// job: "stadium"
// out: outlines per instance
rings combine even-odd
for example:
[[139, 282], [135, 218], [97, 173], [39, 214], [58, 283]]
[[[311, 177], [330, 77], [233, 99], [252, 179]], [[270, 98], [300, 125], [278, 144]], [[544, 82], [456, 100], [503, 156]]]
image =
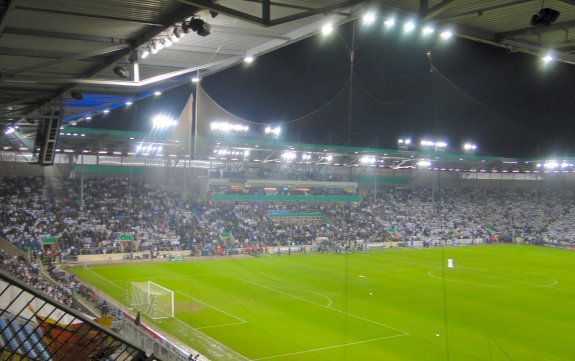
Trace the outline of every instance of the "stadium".
[[0, 360], [158, 360], [233, 361], [237, 360], [546, 361], [572, 360], [574, 354], [575, 164], [569, 90], [574, 60], [569, 30], [575, 28], [575, 4], [571, 1], [464, 1], [450, 0], [390, 1], [104, 0], [84, 5], [72, 0], [2, 0], [0, 10]]

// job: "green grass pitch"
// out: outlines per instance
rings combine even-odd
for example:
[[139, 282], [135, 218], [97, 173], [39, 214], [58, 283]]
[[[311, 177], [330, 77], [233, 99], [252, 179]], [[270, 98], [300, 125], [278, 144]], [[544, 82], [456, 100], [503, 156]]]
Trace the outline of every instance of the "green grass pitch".
[[[367, 360], [444, 361], [554, 361], [575, 359], [575, 253], [571, 251], [523, 246], [474, 246], [439, 249], [392, 249], [345, 255], [339, 254], [322, 255], [318, 254], [194, 261], [177, 263], [133, 264], [72, 268], [79, 277], [122, 303], [126, 300], [126, 282], [151, 280], [175, 292], [176, 318], [150, 324], [153, 328], [166, 331], [214, 360], [331, 361], [336, 360], [363, 361]], [[446, 269], [448, 257], [454, 260], [454, 269]]]

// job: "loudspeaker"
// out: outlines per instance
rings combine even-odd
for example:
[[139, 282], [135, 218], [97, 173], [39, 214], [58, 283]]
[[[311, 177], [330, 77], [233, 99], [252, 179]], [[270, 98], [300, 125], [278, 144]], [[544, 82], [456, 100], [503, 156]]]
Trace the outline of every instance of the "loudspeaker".
[[61, 119], [61, 115], [60, 111], [55, 111], [39, 120], [35, 142], [34, 150], [38, 150], [37, 163], [43, 166], [49, 166], [53, 165], [55, 157], [58, 138], [60, 130]]

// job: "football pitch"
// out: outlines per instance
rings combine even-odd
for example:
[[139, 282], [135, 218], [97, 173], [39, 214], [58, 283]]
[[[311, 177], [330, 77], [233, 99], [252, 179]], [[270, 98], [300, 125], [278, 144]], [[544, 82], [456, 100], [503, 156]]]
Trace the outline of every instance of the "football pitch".
[[[316, 254], [211, 260], [198, 260], [175, 263], [138, 263], [104, 266], [77, 266], [72, 269], [81, 279], [122, 303], [126, 302], [126, 283], [133, 281], [153, 281], [173, 291], [175, 296], [175, 318], [155, 322], [144, 320], [153, 328], [168, 333], [193, 347], [212, 360], [333, 361], [399, 360], [412, 361], [492, 361], [554, 361], [575, 359], [575, 251], [510, 245], [419, 249], [390, 249], [351, 254]], [[446, 268], [448, 258], [453, 259], [454, 269]]]

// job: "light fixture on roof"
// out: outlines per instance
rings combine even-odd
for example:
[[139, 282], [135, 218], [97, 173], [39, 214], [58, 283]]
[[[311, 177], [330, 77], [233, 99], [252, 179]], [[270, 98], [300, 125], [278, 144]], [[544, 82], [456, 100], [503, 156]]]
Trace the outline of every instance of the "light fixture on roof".
[[210, 34], [211, 30], [211, 26], [203, 20], [198, 18], [193, 18], [187, 21], [182, 24], [182, 29], [186, 34], [191, 32], [195, 32], [200, 36], [204, 37]]
[[334, 29], [333, 24], [332, 22], [327, 22], [329, 23], [324, 24], [321, 29], [321, 33], [324, 35], [328, 35], [332, 33]]
[[394, 26], [395, 24], [395, 18], [391, 17], [387, 19], [384, 22], [384, 24], [386, 28], [390, 28]]
[[452, 38], [453, 34], [450, 30], [444, 30], [440, 35], [440, 36], [443, 40], [447, 40], [451, 38]]
[[425, 35], [429, 35], [433, 34], [435, 30], [432, 26], [428, 25], [422, 29], [422, 33]]
[[548, 63], [554, 60], [554, 57], [549, 53], [547, 53], [542, 59], [544, 63]]
[[159, 96], [163, 93], [160, 91], [155, 91], [154, 94], [155, 96]]
[[244, 62], [248, 64], [252, 63], [254, 61], [254, 57], [250, 55], [248, 55], [244, 58]]
[[113, 68], [113, 72], [118, 76], [121, 78], [128, 78], [130, 77], [130, 73], [128, 69], [124, 67], [120, 66], [117, 66]]
[[125, 103], [126, 106], [130, 106], [134, 103], [133, 102], [129, 100]]
[[166, 38], [161, 41], [164, 48], [171, 47], [173, 44], [173, 42], [168, 38]]
[[414, 22], [410, 20], [411, 21], [407, 21], [404, 25], [403, 28], [405, 32], [410, 32], [415, 29], [416, 26]]
[[147, 48], [145, 48], [141, 50], [140, 51], [139, 55], [141, 59], [145, 59], [146, 58], [150, 55], [150, 51], [149, 48], [145, 47]]
[[375, 11], [372, 10], [365, 13], [362, 19], [363, 20], [363, 24], [368, 25], [370, 25], [374, 23], [376, 19], [376, 15]]
[[92, 118], [91, 116], [88, 116], [84, 119], [89, 120], [93, 119]]
[[107, 114], [111, 111], [109, 109], [105, 109], [104, 111], [103, 109], [103, 113]]
[[191, 81], [194, 83], [199, 83], [201, 79], [200, 78], [197, 74], [196, 76], [192, 77]]
[[548, 8], [543, 8], [536, 14], [531, 17], [531, 26], [548, 26], [555, 22], [559, 18], [560, 12], [554, 9]]
[[15, 128], [17, 127], [11, 124], [4, 129], [3, 134], [5, 135], [9, 135], [15, 133], [17, 129]]

